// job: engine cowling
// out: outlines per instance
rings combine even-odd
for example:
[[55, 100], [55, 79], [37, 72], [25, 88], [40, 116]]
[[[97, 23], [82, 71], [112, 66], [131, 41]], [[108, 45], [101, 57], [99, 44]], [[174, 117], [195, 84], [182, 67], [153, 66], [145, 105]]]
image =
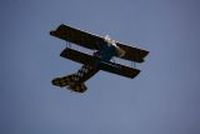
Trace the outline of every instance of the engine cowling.
[[115, 47], [116, 49], [117, 54], [119, 57], [123, 57], [125, 55], [125, 51], [119, 47], [117, 45], [115, 40], [111, 39], [109, 35], [106, 35], [104, 38], [104, 40], [109, 44], [107, 45], [111, 45]]

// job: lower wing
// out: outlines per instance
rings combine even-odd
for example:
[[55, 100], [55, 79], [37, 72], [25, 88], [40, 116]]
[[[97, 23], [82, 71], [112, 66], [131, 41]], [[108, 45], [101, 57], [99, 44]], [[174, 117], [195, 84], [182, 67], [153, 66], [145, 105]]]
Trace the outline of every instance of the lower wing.
[[87, 54], [82, 53], [78, 51], [70, 49], [71, 48], [66, 48], [61, 54], [62, 57], [66, 58], [79, 63], [96, 68], [97, 68], [101, 70], [116, 74], [126, 77], [130, 78], [134, 78], [135, 77], [139, 74], [140, 70], [126, 66], [119, 64], [111, 62], [105, 62], [103, 61], [97, 57], [92, 56]]

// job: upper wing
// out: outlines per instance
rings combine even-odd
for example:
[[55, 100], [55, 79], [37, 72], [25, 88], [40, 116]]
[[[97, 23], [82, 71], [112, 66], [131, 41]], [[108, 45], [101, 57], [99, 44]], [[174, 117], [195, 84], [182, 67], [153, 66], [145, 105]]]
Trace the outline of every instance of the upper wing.
[[122, 44], [124, 43], [116, 42], [117, 46], [118, 46], [125, 51], [125, 55], [119, 58], [123, 58], [124, 59], [133, 61], [141, 63], [143, 62], [145, 57], [147, 56], [149, 52], [145, 50], [134, 47], [133, 47], [126, 45]]
[[90, 32], [85, 32], [78, 29], [73, 28], [69, 26], [67, 26], [63, 24], [59, 26], [55, 31], [51, 31], [50, 34], [51, 35], [64, 40], [71, 42], [76, 44], [90, 49], [94, 49], [99, 50], [101, 46], [101, 44], [105, 44], [104, 39], [99, 36], [94, 35], [89, 33]]
[[[97, 50], [101, 49], [101, 46], [106, 43], [104, 40], [101, 36], [97, 36], [92, 34], [88, 32], [82, 31], [78, 29], [72, 28], [74, 27], [67, 26], [63, 24], [59, 26], [55, 31], [51, 31], [50, 34], [51, 35], [64, 40], [75, 43], [76, 44], [90, 49]], [[116, 42], [117, 46], [118, 46], [126, 52], [124, 56], [119, 58], [121, 58], [133, 61], [138, 62], [140, 63], [144, 61], [144, 57], [149, 53], [148, 51], [144, 50], [134, 47], [129, 46], [119, 42]]]

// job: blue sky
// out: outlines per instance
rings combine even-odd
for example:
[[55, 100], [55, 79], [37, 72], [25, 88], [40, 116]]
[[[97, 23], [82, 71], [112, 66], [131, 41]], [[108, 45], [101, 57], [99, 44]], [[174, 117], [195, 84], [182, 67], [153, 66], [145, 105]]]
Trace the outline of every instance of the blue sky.
[[[1, 65], [0, 92], [0, 133], [5, 134], [40, 134], [47, 133], [52, 134], [57, 133], [61, 134], [66, 133], [81, 134], [79, 133], [96, 134], [108, 134], [112, 133], [119, 134], [162, 134], [200, 134], [200, 89], [200, 70], [199, 52], [200, 22], [199, 12], [200, 4], [199, 0], [121, 0], [100, 1], [92, 0], [49, 0], [2, 0], [0, 3], [0, 13], [1, 17], [0, 26], [1, 31], [0, 36], [1, 45], [0, 48]], [[54, 87], [50, 82], [55, 77], [72, 73], [79, 69], [81, 65], [59, 57], [60, 52], [65, 48], [65, 42], [50, 36], [49, 31], [54, 29], [62, 23], [86, 30], [96, 34], [103, 35], [109, 34], [111, 37], [120, 41], [146, 49], [150, 51], [145, 63], [138, 66], [142, 71], [139, 76], [132, 80], [128, 79], [104, 72], [100, 72], [86, 83], [89, 88], [87, 92], [83, 94], [72, 93], [67, 90]]]

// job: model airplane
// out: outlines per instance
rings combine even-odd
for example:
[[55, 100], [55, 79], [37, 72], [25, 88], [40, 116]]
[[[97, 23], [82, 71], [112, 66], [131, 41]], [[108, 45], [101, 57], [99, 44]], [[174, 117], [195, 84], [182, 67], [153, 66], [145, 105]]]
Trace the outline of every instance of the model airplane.
[[108, 36], [103, 37], [91, 34], [92, 33], [87, 32], [62, 24], [54, 31], [50, 31], [50, 35], [64, 40], [72, 43], [89, 49], [94, 50], [94, 53], [90, 55], [81, 52], [67, 47], [61, 52], [60, 56], [82, 64], [84, 65], [76, 73], [62, 77], [56, 78], [52, 80], [52, 84], [56, 86], [62, 87], [66, 87], [71, 90], [76, 92], [83, 93], [88, 89], [84, 83], [86, 81], [94, 75], [100, 70], [106, 71], [112, 73], [120, 75], [125, 77], [132, 78], [136, 77], [140, 72], [138, 69], [113, 62], [111, 62], [112, 57], [116, 57], [135, 62], [140, 63], [144, 62], [144, 58], [146, 57], [149, 52], [145, 50], [130, 46], [124, 44], [117, 41], [113, 40]]

